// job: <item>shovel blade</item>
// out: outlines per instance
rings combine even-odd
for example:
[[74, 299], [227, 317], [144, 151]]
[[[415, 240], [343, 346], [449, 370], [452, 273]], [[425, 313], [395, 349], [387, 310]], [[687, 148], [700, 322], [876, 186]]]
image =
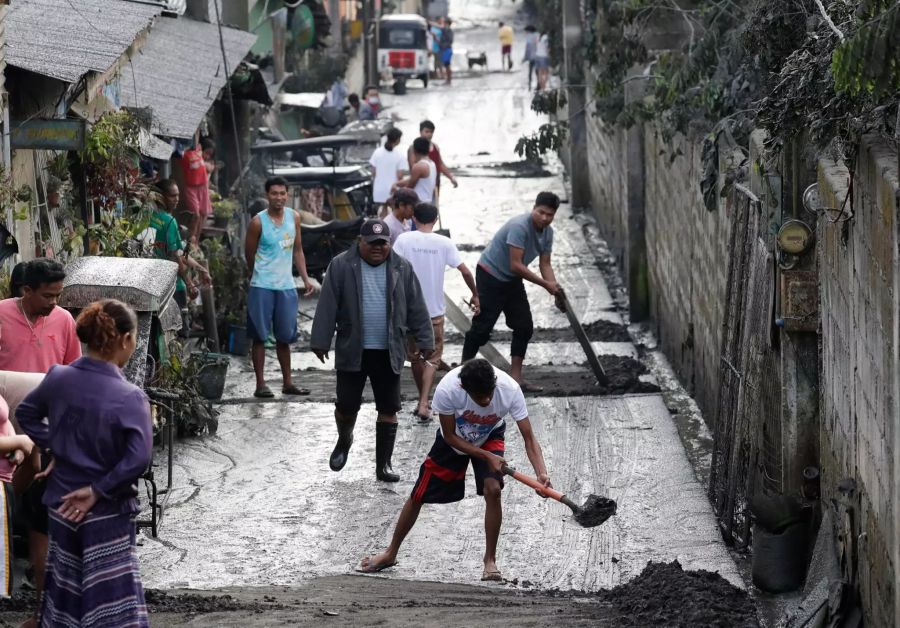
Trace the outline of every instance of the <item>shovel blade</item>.
[[617, 509], [617, 503], [611, 499], [591, 494], [583, 505], [574, 516], [575, 521], [583, 527], [595, 527], [600, 525], [616, 513]]

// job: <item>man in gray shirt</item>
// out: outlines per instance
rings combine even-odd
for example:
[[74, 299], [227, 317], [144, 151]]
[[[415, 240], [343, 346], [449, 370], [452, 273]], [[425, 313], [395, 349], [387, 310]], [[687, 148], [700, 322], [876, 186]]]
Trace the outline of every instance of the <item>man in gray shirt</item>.
[[406, 356], [407, 333], [415, 338], [422, 360], [429, 360], [435, 347], [431, 320], [419, 282], [409, 262], [402, 257], [391, 253], [390, 229], [382, 220], [366, 221], [361, 227], [358, 245], [334, 258], [326, 271], [312, 327], [310, 347], [320, 361], [325, 362], [335, 336], [336, 399], [335, 416], [338, 433], [338, 441], [328, 462], [332, 471], [340, 471], [346, 464], [366, 381], [370, 381], [377, 411], [376, 434], [376, 476], [380, 481], [397, 482], [400, 477], [393, 472], [391, 460], [397, 429], [397, 413], [400, 408], [400, 376]]
[[[563, 309], [561, 289], [556, 279], [551, 263], [553, 232], [551, 225], [560, 203], [558, 196], [551, 192], [542, 192], [537, 195], [534, 207], [530, 213], [511, 218], [495, 235], [481, 256], [476, 271], [476, 282], [482, 311], [473, 318], [471, 330], [465, 336], [462, 358], [463, 362], [474, 358], [480, 347], [489, 341], [491, 333], [501, 313], [505, 314], [507, 326], [513, 331], [511, 351], [511, 375], [521, 386], [524, 392], [542, 392], [542, 387], [524, 381], [521, 373], [528, 343], [533, 333], [533, 322], [523, 280], [527, 280], [542, 287], [555, 297], [557, 307]], [[535, 258], [539, 259], [539, 275], [527, 268]]]

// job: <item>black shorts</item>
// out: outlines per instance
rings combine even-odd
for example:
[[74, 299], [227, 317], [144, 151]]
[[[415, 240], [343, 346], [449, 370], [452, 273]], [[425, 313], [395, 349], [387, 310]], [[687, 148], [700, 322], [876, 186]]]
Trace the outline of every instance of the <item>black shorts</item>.
[[[411, 495], [413, 501], [417, 503], [450, 503], [462, 500], [465, 494], [465, 478], [468, 465], [471, 460], [476, 483], [476, 493], [483, 496], [484, 478], [494, 478], [499, 482], [501, 490], [504, 485], [502, 473], [492, 473], [486, 462], [457, 452], [447, 444], [438, 429], [435, 441], [425, 461], [420, 468], [419, 475]], [[505, 425], [490, 434], [488, 440], [481, 445], [482, 449], [502, 457], [505, 450]]]
[[337, 371], [336, 384], [336, 409], [345, 416], [357, 414], [361, 406], [364, 387], [367, 379], [371, 382], [377, 413], [388, 415], [396, 414], [401, 408], [400, 383], [400, 375], [394, 373], [388, 350], [367, 350], [363, 350], [361, 371]]
[[39, 479], [32, 482], [17, 502], [17, 504], [20, 508], [23, 519], [28, 531], [32, 532], [36, 532], [44, 535], [48, 535], [49, 519], [48, 508], [42, 501], [45, 493], [47, 481], [46, 479]]

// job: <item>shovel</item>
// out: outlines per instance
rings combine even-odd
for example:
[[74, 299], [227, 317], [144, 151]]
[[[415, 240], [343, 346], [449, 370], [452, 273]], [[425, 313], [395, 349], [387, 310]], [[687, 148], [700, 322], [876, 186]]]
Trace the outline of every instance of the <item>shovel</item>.
[[615, 501], [611, 499], [591, 494], [582, 506], [578, 506], [559, 491], [544, 486], [534, 478], [519, 472], [505, 463], [502, 468], [503, 473], [536, 490], [542, 495], [563, 503], [573, 511], [575, 521], [583, 527], [592, 527], [599, 526], [616, 513], [617, 505]]

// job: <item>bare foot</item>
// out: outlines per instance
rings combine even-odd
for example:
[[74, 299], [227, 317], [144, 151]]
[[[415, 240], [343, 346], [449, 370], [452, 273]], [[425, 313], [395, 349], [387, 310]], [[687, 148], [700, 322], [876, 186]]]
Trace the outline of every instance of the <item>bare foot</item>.
[[375, 573], [396, 565], [396, 557], [387, 552], [382, 553], [374, 556], [368, 556], [363, 558], [356, 570], [365, 573]]

